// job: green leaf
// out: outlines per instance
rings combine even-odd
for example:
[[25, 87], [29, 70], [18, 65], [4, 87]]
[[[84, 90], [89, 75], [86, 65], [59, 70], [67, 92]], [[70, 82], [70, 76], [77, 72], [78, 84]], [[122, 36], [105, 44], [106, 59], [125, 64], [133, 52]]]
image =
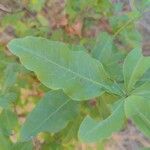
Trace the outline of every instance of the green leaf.
[[14, 27], [15, 27], [17, 22], [20, 20], [21, 20], [22, 16], [23, 18], [24, 13], [23, 12], [19, 12], [17, 13], [11, 14], [13, 13], [9, 14], [9, 13], [4, 16], [1, 21], [1, 23], [2, 27], [6, 27], [10, 25]]
[[115, 30], [116, 32], [121, 28], [128, 22], [129, 18], [126, 14], [122, 14], [124, 15], [116, 15], [110, 16], [109, 21], [110, 24], [114, 32]]
[[134, 4], [137, 8], [139, 10], [141, 11], [139, 12], [143, 12], [142, 13], [146, 11], [149, 11], [150, 5], [150, 0], [142, 0], [138, 1], [136, 0]]
[[144, 75], [141, 79], [140, 82], [150, 82], [150, 68]]
[[94, 142], [100, 140], [102, 140], [111, 136], [112, 133], [120, 130], [123, 125], [125, 117], [124, 112], [123, 104], [124, 104], [122, 100], [117, 106], [112, 113], [107, 119], [100, 121], [96, 121], [91, 118], [92, 117], [87, 116], [83, 121], [81, 125], [79, 130], [79, 134], [78, 134], [80, 139], [85, 142]]
[[5, 108], [3, 109], [8, 109], [9, 108], [11, 103], [13, 103], [16, 99], [16, 94], [11, 92], [9, 93], [8, 93], [0, 95], [0, 107]]
[[125, 87], [129, 93], [132, 89], [133, 89], [135, 84], [143, 75], [150, 67], [150, 57], [145, 57], [142, 55], [142, 51], [138, 48], [133, 50], [127, 55], [127, 57], [125, 59], [123, 67], [123, 71], [124, 77]]
[[43, 99], [44, 100], [41, 100], [34, 110], [29, 114], [25, 123], [22, 128], [21, 133], [21, 139], [24, 140], [28, 140], [30, 139], [37, 134], [41, 132], [48, 131], [46, 132], [54, 133], [59, 131], [65, 127], [68, 123], [71, 120], [77, 115], [78, 111], [78, 102], [74, 101], [73, 101], [68, 97], [65, 95], [64, 95], [62, 91], [58, 90], [59, 91], [54, 91], [47, 93]]
[[106, 81], [108, 77], [101, 63], [98, 61], [90, 57], [86, 52], [82, 51], [71, 51], [69, 45], [60, 42], [50, 41], [46, 39], [42, 38], [30, 37], [25, 38], [17, 39], [12, 40], [8, 45], [9, 49], [16, 55], [18, 56], [25, 67], [30, 70], [35, 72], [42, 83], [48, 87], [55, 90], [58, 89], [63, 89], [65, 93], [75, 100], [85, 100], [101, 95], [106, 88], [110, 92], [116, 93], [118, 92], [116, 88], [112, 87], [114, 85], [109, 85]]
[[18, 122], [16, 114], [9, 110], [3, 110], [1, 114], [0, 115], [0, 134], [6, 135], [10, 135], [11, 134], [13, 129], [17, 126]]
[[136, 125], [146, 136], [150, 137], [150, 100], [140, 96], [132, 95], [126, 99], [125, 102], [125, 110], [126, 116], [133, 120], [133, 121]]
[[42, 26], [47, 27], [45, 26], [49, 27], [49, 22], [47, 18], [46, 20], [46, 17], [39, 13], [37, 16], [37, 20], [39, 21]]
[[11, 142], [8, 137], [6, 137], [0, 134], [0, 150], [11, 150], [12, 143]]
[[122, 81], [123, 80], [123, 76], [122, 69], [123, 64], [121, 63], [124, 59], [124, 57], [125, 57], [123, 53], [119, 52], [117, 52], [113, 51], [113, 52], [110, 58], [109, 57], [109, 62], [106, 64], [105, 65], [106, 70], [107, 70], [111, 77], [111, 79], [118, 81]]
[[113, 43], [113, 37], [107, 33], [106, 32], [102, 32], [97, 38], [96, 44], [92, 52], [93, 57], [94, 57], [100, 61], [104, 66], [104, 67], [109, 74], [111, 78], [111, 79], [115, 80], [119, 80], [123, 78], [122, 71], [122, 63], [119, 63], [123, 61], [124, 59], [124, 54], [118, 50], [114, 44]]
[[145, 98], [150, 99], [150, 82], [145, 82], [145, 83], [141, 85], [134, 90], [133, 89], [132, 94], [144, 97]]
[[75, 118], [74, 119], [74, 120], [70, 122], [66, 128], [61, 132], [61, 135], [60, 135], [63, 140], [63, 143], [67, 143], [71, 141], [71, 140], [75, 140], [76, 139], [77, 140], [78, 139], [77, 136], [79, 127], [81, 122], [83, 118], [80, 114]]
[[98, 108], [101, 116], [104, 120], [106, 118], [110, 115], [110, 111], [111, 113], [109, 106], [108, 108], [107, 102], [103, 97], [99, 97], [99, 104]]
[[97, 59], [102, 63], [104, 64], [108, 63], [112, 53], [112, 49], [113, 39], [108, 33], [104, 32], [100, 34], [97, 38], [96, 44], [92, 52], [93, 57]]
[[19, 143], [15, 143], [12, 147], [12, 150], [33, 150], [33, 147], [32, 142], [17, 142]]
[[133, 29], [129, 28], [124, 29], [121, 33], [120, 31], [120, 38], [119, 39], [124, 45], [125, 46], [131, 47], [131, 49], [136, 47], [140, 46], [142, 42], [142, 38], [141, 35], [136, 29], [132, 28]]
[[118, 3], [114, 3], [113, 6], [114, 12], [117, 13], [121, 12], [123, 8], [123, 3], [121, 2], [116, 2]]
[[16, 81], [18, 70], [19, 72], [19, 64], [15, 63], [11, 63], [7, 65], [7, 67], [4, 72], [4, 77], [3, 88], [2, 86], [3, 89], [2, 90], [4, 91], [8, 89], [14, 85]]
[[44, 5], [45, 1], [46, 0], [30, 0], [29, 6], [31, 10], [36, 11], [40, 11]]

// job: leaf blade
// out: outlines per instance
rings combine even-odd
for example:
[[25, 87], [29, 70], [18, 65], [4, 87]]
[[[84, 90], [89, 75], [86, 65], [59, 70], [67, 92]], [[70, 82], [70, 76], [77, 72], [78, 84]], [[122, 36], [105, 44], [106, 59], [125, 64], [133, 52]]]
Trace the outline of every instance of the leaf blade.
[[[78, 106], [77, 102], [73, 101], [68, 97], [64, 95], [62, 91], [59, 90], [57, 91], [48, 92], [43, 99], [44, 100], [41, 100], [35, 109], [31, 112], [21, 130], [21, 139], [26, 140], [30, 139], [34, 136], [40, 132], [42, 132], [46, 131], [52, 133], [58, 132], [59, 131], [65, 127], [71, 119], [77, 115], [78, 111]], [[38, 115], [38, 119], [37, 117]]]
[[133, 96], [128, 97], [125, 102], [125, 112], [127, 117], [131, 118], [136, 125], [139, 129], [140, 130], [147, 136], [150, 137], [150, 110], [149, 112], [150, 108], [150, 101], [140, 96], [135, 95], [131, 95]]
[[96, 44], [92, 52], [93, 57], [94, 57], [104, 64], [107, 64], [109, 61], [110, 56], [111, 58], [112, 49], [113, 39], [108, 33], [104, 32], [100, 34], [97, 38]]
[[132, 92], [133, 95], [141, 96], [142, 97], [148, 99], [150, 98], [150, 91], [149, 93], [150, 89], [150, 82], [146, 82], [144, 83], [138, 87], [134, 90]]
[[63, 89], [65, 93], [75, 100], [86, 100], [100, 95], [104, 92], [104, 88], [112, 92], [117, 92], [111, 87], [106, 84], [107, 77], [108, 77], [101, 63], [96, 60], [92, 58], [86, 53], [83, 51], [70, 51], [68, 45], [60, 42], [49, 41], [49, 40], [43, 38], [27, 37], [25, 38], [12, 40], [8, 45], [8, 47], [11, 51], [13, 53], [18, 56], [26, 68], [30, 70], [35, 72], [42, 83], [48, 87], [55, 90], [58, 89]]
[[127, 56], [125, 59], [123, 67], [123, 71], [124, 77], [125, 86], [128, 92], [132, 90], [135, 84], [143, 75], [150, 67], [150, 57], [144, 57], [142, 54], [141, 49], [137, 48], [137, 49], [132, 50]]
[[13, 129], [18, 125], [18, 121], [17, 117], [15, 113], [9, 110], [5, 109], [4, 109], [0, 115], [0, 134], [7, 136], [11, 134]]
[[120, 103], [116, 108], [112, 114], [106, 119], [102, 121], [97, 122], [90, 117], [86, 117], [83, 121], [80, 127], [79, 132], [79, 137], [82, 141], [89, 142], [94, 142], [100, 140], [102, 140], [109, 137], [113, 132], [117, 131], [123, 126], [124, 120], [125, 114], [124, 116], [123, 102], [120, 102]]

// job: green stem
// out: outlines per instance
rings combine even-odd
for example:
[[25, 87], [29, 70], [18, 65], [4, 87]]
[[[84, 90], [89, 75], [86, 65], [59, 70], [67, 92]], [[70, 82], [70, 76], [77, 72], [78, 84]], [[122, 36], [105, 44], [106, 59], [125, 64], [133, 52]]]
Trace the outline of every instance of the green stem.
[[113, 36], [114, 37], [115, 37], [123, 30], [135, 19], [133, 18], [129, 20], [122, 26], [122, 27], [117, 30]]

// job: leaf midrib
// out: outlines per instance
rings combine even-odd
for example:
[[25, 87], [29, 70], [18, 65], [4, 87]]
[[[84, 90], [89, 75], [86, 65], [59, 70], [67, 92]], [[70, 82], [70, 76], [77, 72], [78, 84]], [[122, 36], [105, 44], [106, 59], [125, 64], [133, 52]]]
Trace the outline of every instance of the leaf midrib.
[[[93, 129], [89, 130], [89, 132], [86, 132], [85, 136], [86, 136], [91, 133], [102, 125], [101, 123], [101, 120]], [[106, 121], [105, 122], [110, 119], [113, 115], [114, 114], [118, 111], [122, 104], [122, 101], [121, 103], [115, 110], [114, 112], [113, 110], [113, 112], [109, 117], [104, 120], [102, 120], [102, 121]]]
[[134, 116], [139, 115], [140, 118], [146, 123], [150, 126], [150, 122], [145, 115], [138, 110], [137, 107], [134, 107], [136, 112], [136, 114], [134, 114]]
[[44, 119], [45, 120], [40, 123], [42, 124], [39, 124], [39, 126], [33, 130], [32, 131], [30, 134], [31, 136], [35, 134], [37, 130], [38, 131], [51, 117], [53, 117], [54, 114], [58, 113], [60, 109], [66, 105], [70, 100], [69, 98], [66, 102], [61, 105], [54, 111], [46, 118]]
[[[36, 56], [40, 58], [45, 61], [57, 66], [62, 69], [71, 73], [81, 78], [83, 78], [83, 79], [88, 81], [92, 83], [100, 86], [103, 87], [109, 91], [111, 90], [105, 85], [101, 84], [101, 83], [86, 77], [78, 73], [73, 71], [74, 70], [69, 70], [71, 69], [64, 67], [66, 66], [61, 66], [61, 65], [51, 60], [47, 59], [47, 58], [37, 54], [36, 52], [35, 54], [30, 51], [26, 50], [25, 48], [18, 45], [16, 47], [20, 48], [24, 51], [29, 53], [34, 56]], [[15, 51], [14, 52], [15, 54]]]
[[130, 89], [131, 87], [132, 89], [132, 81], [135, 73], [138, 67], [138, 66], [142, 60], [143, 59], [143, 55], [142, 57], [141, 55], [135, 66], [133, 72], [132, 71], [128, 84], [129, 91]]

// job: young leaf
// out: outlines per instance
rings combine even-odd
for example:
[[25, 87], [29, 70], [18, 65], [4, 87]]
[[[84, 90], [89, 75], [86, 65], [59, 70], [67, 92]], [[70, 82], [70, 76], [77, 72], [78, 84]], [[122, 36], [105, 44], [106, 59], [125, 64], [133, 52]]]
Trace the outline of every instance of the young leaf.
[[111, 56], [112, 50], [113, 39], [108, 33], [104, 32], [99, 35], [101, 36], [98, 36], [95, 47], [94, 48], [92, 52], [93, 57], [97, 59], [102, 63], [105, 64], [109, 62], [111, 60], [109, 60]]
[[50, 41], [46, 39], [42, 38], [30, 37], [25, 38], [17, 39], [12, 40], [8, 45], [9, 49], [16, 55], [19, 57], [24, 66], [30, 70], [35, 72], [42, 83], [48, 87], [52, 89], [63, 89], [65, 93], [75, 100], [86, 100], [100, 95], [104, 92], [104, 88], [111, 92], [116, 93], [116, 88], [115, 90], [111, 87], [106, 84], [107, 77], [108, 77], [106, 73], [103, 68], [102, 64], [98, 61], [92, 58], [86, 53], [83, 51], [70, 51], [69, 45], [59, 42]]
[[123, 104], [124, 105], [123, 101], [121, 101], [109, 117], [106, 119], [98, 122], [92, 119], [91, 117], [87, 116], [83, 121], [81, 125], [79, 130], [79, 134], [78, 134], [80, 139], [85, 142], [94, 142], [100, 140], [102, 140], [111, 136], [112, 133], [117, 131], [120, 130], [123, 125], [125, 117], [124, 110]]
[[70, 98], [65, 95], [64, 95], [62, 91], [58, 90], [59, 91], [54, 91], [47, 93], [43, 99], [44, 100], [41, 100], [34, 110], [29, 114], [25, 123], [22, 128], [21, 133], [21, 139], [24, 140], [28, 140], [30, 139], [37, 134], [41, 132], [48, 131], [46, 132], [54, 133], [59, 131], [65, 127], [68, 123], [71, 120], [77, 115], [78, 111], [78, 104], [76, 101], [72, 101]]
[[130, 92], [133, 88], [135, 84], [143, 75], [150, 67], [150, 57], [145, 57], [142, 55], [142, 51], [139, 49], [135, 49], [133, 50], [128, 54], [126, 58], [123, 66], [123, 70], [125, 86], [128, 92]]
[[129, 97], [125, 100], [125, 112], [127, 117], [131, 118], [136, 125], [146, 136], [150, 137], [150, 100], [148, 99], [146, 99], [140, 96], [133, 95]]

